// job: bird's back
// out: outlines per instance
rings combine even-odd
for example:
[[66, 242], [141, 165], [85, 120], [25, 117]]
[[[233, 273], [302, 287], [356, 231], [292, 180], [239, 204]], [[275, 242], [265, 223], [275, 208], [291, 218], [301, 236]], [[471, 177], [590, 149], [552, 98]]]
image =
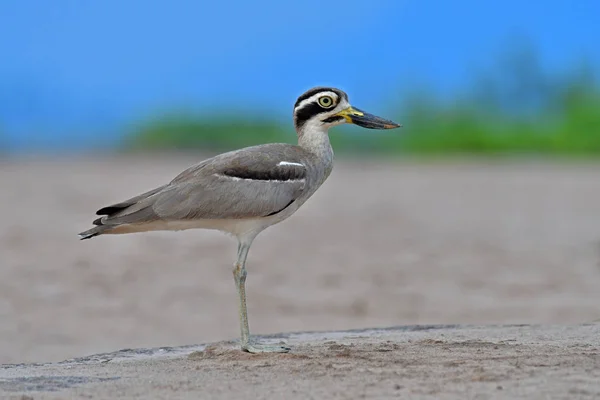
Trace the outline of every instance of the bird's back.
[[96, 213], [102, 216], [94, 221], [95, 227], [80, 234], [83, 239], [105, 233], [129, 232], [130, 229], [115, 229], [124, 225], [135, 225], [154, 224], [159, 221], [177, 221], [268, 218], [280, 213], [296, 201], [295, 210], [318, 188], [332, 170], [319, 161], [315, 155], [297, 145], [281, 143], [274, 143], [249, 147], [221, 154], [205, 160], [186, 169], [167, 184], [129, 199], [100, 209]]

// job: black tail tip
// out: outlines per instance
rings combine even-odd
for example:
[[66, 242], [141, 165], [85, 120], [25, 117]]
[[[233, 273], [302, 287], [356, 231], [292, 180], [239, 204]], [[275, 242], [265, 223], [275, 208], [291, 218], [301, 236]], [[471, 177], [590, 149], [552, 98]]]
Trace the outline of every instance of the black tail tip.
[[98, 236], [98, 233], [88, 233], [90, 234], [83, 233], [78, 234], [80, 240], [84, 240], [94, 238], [92, 237]]

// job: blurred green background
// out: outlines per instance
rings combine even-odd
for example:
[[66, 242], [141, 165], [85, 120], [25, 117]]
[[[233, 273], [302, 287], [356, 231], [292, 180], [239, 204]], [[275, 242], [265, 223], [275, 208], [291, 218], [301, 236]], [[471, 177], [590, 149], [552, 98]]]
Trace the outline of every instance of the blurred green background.
[[[600, 156], [600, 87], [591, 67], [584, 59], [566, 71], [549, 73], [542, 68], [535, 47], [522, 47], [517, 50], [508, 51], [498, 57], [495, 68], [474, 74], [468, 85], [449, 98], [444, 98], [426, 86], [410, 88], [408, 95], [398, 95], [399, 100], [382, 112], [405, 125], [402, 131], [374, 132], [352, 127], [335, 128], [330, 134], [336, 153], [350, 153], [432, 155], [456, 154], [578, 156]], [[206, 149], [221, 151], [268, 142], [294, 142], [292, 122], [249, 113], [229, 114], [199, 114], [191, 112], [173, 112], [155, 116], [133, 126], [123, 142], [123, 149], [177, 150]]]

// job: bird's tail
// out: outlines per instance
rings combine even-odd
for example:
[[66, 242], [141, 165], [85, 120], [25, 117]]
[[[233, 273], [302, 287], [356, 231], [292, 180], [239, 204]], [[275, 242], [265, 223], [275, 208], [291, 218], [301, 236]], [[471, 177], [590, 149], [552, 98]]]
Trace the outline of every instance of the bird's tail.
[[93, 221], [94, 227], [78, 234], [81, 240], [89, 239], [107, 233], [124, 233], [122, 226], [141, 221], [148, 221], [156, 217], [151, 207], [152, 203], [148, 201], [151, 197], [162, 190], [166, 186], [164, 185], [122, 202], [118, 203], [102, 208], [95, 213], [101, 217]]
[[115, 227], [113, 226], [103, 225], [99, 225], [86, 231], [82, 232], [78, 234], [80, 240], [90, 239], [96, 236], [100, 235], [113, 228]]

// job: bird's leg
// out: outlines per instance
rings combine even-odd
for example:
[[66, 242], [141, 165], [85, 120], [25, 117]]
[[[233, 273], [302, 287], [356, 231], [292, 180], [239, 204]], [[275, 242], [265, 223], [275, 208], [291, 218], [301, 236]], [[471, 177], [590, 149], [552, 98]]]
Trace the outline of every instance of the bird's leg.
[[238, 260], [234, 266], [233, 273], [239, 297], [239, 315], [241, 331], [241, 346], [242, 350], [252, 353], [273, 352], [288, 352], [290, 348], [282, 346], [269, 346], [250, 343], [250, 337], [246, 303], [245, 284], [247, 273], [245, 266], [247, 255], [252, 241], [240, 241], [238, 247]]

